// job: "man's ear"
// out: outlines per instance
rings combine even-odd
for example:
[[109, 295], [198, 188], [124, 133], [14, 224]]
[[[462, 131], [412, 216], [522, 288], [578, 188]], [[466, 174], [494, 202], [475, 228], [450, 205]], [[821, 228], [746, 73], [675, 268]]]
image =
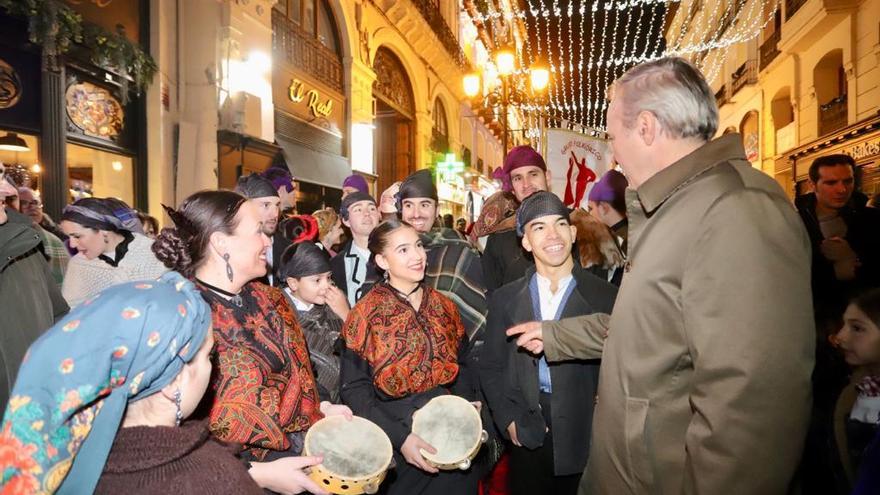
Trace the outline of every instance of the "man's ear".
[[349, 219], [345, 219], [340, 216], [340, 221], [341, 219], [342, 224], [350, 229], [350, 224], [348, 220]]
[[636, 121], [636, 131], [645, 144], [648, 146], [652, 145], [657, 136], [656, 134], [659, 130], [659, 123], [653, 113], [645, 111], [643, 111], [638, 114]]
[[572, 242], [575, 243], [577, 242], [577, 228], [576, 226], [572, 224], [573, 225], [569, 225], [570, 229]]
[[529, 240], [528, 241], [528, 236], [524, 234], [521, 241], [521, 243], [522, 247], [528, 252], [532, 253], [532, 246]]
[[545, 172], [545, 178], [547, 186], [547, 191], [551, 191], [551, 181], [552, 177], [551, 170], [548, 168]]
[[285, 282], [290, 289], [291, 291], [296, 292], [298, 289], [298, 281], [296, 278], [292, 277], [286, 277]]

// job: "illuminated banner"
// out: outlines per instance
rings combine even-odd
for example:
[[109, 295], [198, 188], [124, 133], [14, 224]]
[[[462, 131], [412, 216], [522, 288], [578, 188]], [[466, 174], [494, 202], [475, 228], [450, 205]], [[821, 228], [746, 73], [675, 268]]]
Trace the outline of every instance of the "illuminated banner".
[[592, 186], [611, 166], [611, 152], [607, 141], [562, 129], [547, 129], [547, 147], [545, 159], [551, 174], [551, 190], [569, 207], [580, 206], [586, 208], [588, 193]]

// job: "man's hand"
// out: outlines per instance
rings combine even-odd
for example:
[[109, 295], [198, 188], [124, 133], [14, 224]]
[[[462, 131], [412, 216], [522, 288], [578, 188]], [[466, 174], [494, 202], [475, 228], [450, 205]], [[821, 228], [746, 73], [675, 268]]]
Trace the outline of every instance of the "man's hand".
[[519, 336], [516, 341], [517, 345], [527, 350], [533, 354], [538, 355], [542, 353], [544, 348], [542, 327], [541, 322], [533, 321], [520, 324], [510, 328], [506, 332], [507, 336]]
[[306, 473], [309, 467], [322, 463], [323, 458], [319, 456], [286, 457], [269, 462], [253, 462], [249, 471], [251, 476], [260, 487], [285, 495], [292, 495], [307, 492], [317, 495], [328, 495], [328, 493], [315, 483]]
[[515, 422], [511, 422], [507, 427], [507, 432], [512, 443], [516, 446], [520, 447], [522, 446], [518, 440], [516, 426]]
[[432, 454], [436, 454], [436, 449], [418, 436], [411, 432], [404, 442], [400, 449], [401, 453], [407, 462], [428, 473], [437, 473], [438, 469], [429, 463], [422, 455], [420, 451], [422, 449]]
[[840, 237], [833, 237], [821, 241], [820, 250], [825, 258], [833, 262], [856, 259], [857, 255], [852, 249], [847, 240]]

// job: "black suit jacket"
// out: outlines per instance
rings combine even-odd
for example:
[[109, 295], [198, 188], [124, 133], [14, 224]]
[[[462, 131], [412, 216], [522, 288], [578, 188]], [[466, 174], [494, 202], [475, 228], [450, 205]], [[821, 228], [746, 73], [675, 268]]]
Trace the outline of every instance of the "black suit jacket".
[[[507, 437], [507, 426], [512, 422], [516, 423], [518, 439], [524, 447], [533, 449], [542, 445], [547, 425], [539, 407], [538, 358], [516, 347], [514, 339], [506, 337], [505, 331], [516, 324], [536, 320], [528, 284], [536, 269], [528, 269], [525, 276], [496, 290], [490, 297], [486, 338], [480, 364], [481, 385], [494, 421], [503, 435]], [[567, 475], [581, 473], [586, 465], [591, 437], [591, 427], [599, 374], [599, 360], [573, 360], [549, 364], [553, 392], [551, 396], [551, 432], [553, 440], [555, 475]], [[561, 319], [598, 312], [610, 314], [618, 290], [610, 284], [575, 265], [572, 274], [576, 284], [561, 313]]]
[[[331, 272], [331, 278], [335, 285], [347, 296], [347, 287], [348, 277], [345, 270], [345, 260], [346, 256], [351, 254], [352, 240], [349, 240], [337, 254], [330, 260]], [[379, 275], [378, 270], [371, 256], [367, 266], [366, 275], [366, 279], [361, 288], [361, 293], [358, 300], [366, 294], [379, 279]]]

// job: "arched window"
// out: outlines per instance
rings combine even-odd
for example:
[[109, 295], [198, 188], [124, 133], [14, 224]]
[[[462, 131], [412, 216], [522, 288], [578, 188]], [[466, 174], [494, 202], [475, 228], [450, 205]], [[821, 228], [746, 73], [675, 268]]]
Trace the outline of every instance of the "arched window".
[[433, 110], [432, 149], [439, 152], [447, 152], [449, 148], [448, 128], [446, 111], [441, 99], [436, 97]]
[[299, 27], [305, 33], [313, 37], [326, 48], [340, 56], [339, 40], [333, 15], [327, 0], [279, 0], [273, 8], [282, 14]]

